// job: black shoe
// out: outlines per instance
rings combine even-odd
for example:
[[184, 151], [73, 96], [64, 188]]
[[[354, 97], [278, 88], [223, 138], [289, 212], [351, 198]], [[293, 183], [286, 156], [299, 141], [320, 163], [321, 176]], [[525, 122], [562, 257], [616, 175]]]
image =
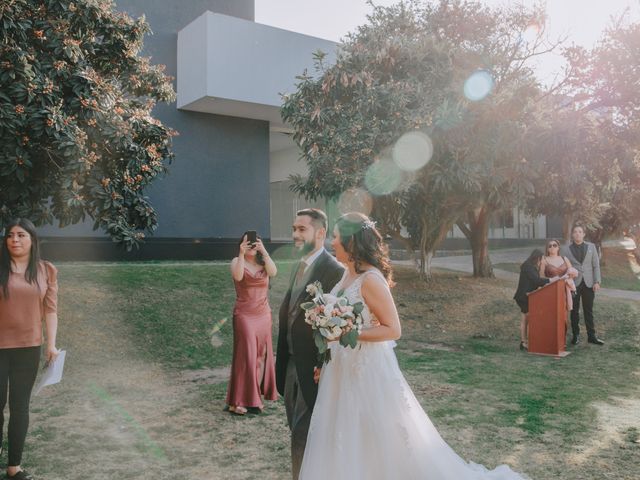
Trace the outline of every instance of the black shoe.
[[588, 343], [599, 345], [601, 346], [604, 345], [604, 341], [594, 336], [595, 337], [589, 337], [588, 339]]
[[574, 334], [572, 337], [571, 343], [572, 345], [576, 345], [579, 344], [580, 340], [579, 339], [579, 334]]
[[12, 476], [6, 475], [7, 480], [8, 479], [15, 480], [33, 480], [33, 477], [24, 470], [21, 470]]
[[525, 346], [524, 342], [521, 341], [519, 345], [519, 349], [522, 351], [527, 351], [527, 347]]

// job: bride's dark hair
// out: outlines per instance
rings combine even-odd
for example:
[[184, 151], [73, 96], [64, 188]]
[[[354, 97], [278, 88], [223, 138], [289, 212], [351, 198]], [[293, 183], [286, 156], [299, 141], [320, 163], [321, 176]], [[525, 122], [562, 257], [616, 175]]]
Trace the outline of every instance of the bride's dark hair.
[[365, 215], [358, 212], [353, 212], [342, 215], [335, 223], [340, 236], [340, 243], [348, 254], [350, 260], [354, 261], [356, 273], [364, 273], [361, 267], [364, 261], [381, 271], [390, 286], [394, 286], [392, 269], [388, 255], [388, 248], [373, 222]]

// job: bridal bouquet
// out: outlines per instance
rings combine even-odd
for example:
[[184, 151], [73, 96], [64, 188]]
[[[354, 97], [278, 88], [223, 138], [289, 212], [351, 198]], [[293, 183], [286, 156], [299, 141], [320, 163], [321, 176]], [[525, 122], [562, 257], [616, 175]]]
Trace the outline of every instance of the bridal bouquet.
[[331, 352], [328, 346], [328, 340], [339, 339], [340, 345], [356, 348], [358, 337], [362, 329], [362, 317], [363, 305], [361, 301], [351, 305], [342, 290], [336, 295], [327, 294], [323, 293], [321, 282], [316, 281], [306, 286], [306, 291], [314, 297], [312, 301], [301, 304], [301, 308], [305, 310], [305, 322], [312, 327], [315, 344], [319, 352], [319, 360], [327, 364], [331, 359]]

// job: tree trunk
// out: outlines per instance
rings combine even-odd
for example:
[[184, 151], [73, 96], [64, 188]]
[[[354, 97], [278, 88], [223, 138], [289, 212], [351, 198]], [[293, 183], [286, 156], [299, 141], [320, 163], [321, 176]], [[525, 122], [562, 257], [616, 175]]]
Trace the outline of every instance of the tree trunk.
[[423, 217], [421, 223], [422, 223], [420, 243], [420, 275], [421, 279], [428, 282], [432, 280], [431, 264], [431, 260], [433, 256], [433, 249], [429, 247], [428, 220]]
[[605, 265], [604, 251], [602, 245], [604, 237], [604, 229], [599, 229], [594, 231], [590, 231], [589, 239], [593, 242], [596, 247], [597, 252], [600, 259], [600, 265], [603, 266]]
[[432, 272], [432, 261], [434, 253], [433, 251], [429, 251], [425, 252], [421, 252], [420, 257], [419, 265], [420, 277], [423, 281], [428, 282], [433, 279]]
[[424, 281], [428, 282], [433, 279], [432, 272], [432, 260], [437, 249], [442, 242], [446, 237], [448, 232], [454, 224], [455, 217], [451, 215], [444, 219], [441, 218], [439, 222], [430, 223], [429, 216], [423, 217], [421, 221], [422, 233], [420, 240], [420, 261], [419, 268], [421, 277]]
[[489, 215], [485, 205], [472, 211], [468, 212], [468, 226], [457, 223], [470, 242], [472, 252], [473, 268], [473, 277], [493, 278], [495, 277], [489, 254], [488, 241]]
[[563, 223], [562, 227], [563, 231], [563, 239], [564, 243], [568, 243], [571, 241], [571, 237], [572, 229], [574, 221], [574, 217], [572, 213], [564, 213], [563, 216]]
[[492, 265], [489, 254], [488, 243], [488, 231], [489, 221], [488, 216], [483, 209], [481, 213], [477, 218], [476, 227], [471, 240], [473, 261], [474, 277], [490, 278], [494, 278], [494, 274]]

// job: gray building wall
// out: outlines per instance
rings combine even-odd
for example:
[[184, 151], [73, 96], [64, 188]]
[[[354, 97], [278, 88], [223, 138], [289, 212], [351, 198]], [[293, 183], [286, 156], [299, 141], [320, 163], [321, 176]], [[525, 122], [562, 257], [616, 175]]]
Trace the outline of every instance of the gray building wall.
[[[269, 204], [269, 122], [177, 110], [174, 104], [158, 104], [153, 114], [164, 123], [180, 133], [172, 142], [176, 159], [169, 167], [168, 175], [158, 179], [147, 192], [158, 214], [159, 226], [155, 233], [142, 248], [144, 257], [164, 257], [160, 252], [153, 253], [149, 245], [158, 240], [166, 245], [165, 250], [171, 250], [170, 239], [192, 240], [197, 243], [203, 239], [236, 239], [244, 230], [255, 229], [265, 238], [270, 238]], [[254, 0], [118, 0], [117, 8], [136, 18], [144, 14], [154, 34], [146, 37], [143, 55], [151, 56], [153, 64], [164, 64], [168, 75], [177, 77], [177, 32], [207, 10], [254, 21]], [[41, 230], [44, 237], [63, 237], [68, 240], [91, 237], [106, 240], [103, 231], [92, 232], [92, 221], [84, 224], [65, 228], [47, 227]], [[49, 238], [60, 247], [63, 239]], [[61, 254], [65, 259], [71, 255]]]

